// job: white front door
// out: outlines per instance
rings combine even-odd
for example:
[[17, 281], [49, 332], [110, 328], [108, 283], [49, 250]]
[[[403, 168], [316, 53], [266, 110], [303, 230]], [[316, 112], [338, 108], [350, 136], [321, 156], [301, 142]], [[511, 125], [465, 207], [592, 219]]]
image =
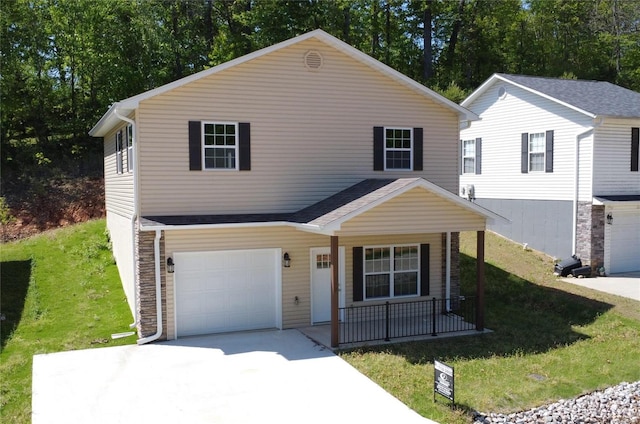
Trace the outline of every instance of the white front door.
[[[312, 316], [312, 324], [331, 321], [331, 261], [330, 248], [312, 248], [310, 252], [311, 274]], [[339, 307], [344, 307], [345, 301], [344, 283], [345, 269], [345, 252], [344, 247], [339, 247]]]

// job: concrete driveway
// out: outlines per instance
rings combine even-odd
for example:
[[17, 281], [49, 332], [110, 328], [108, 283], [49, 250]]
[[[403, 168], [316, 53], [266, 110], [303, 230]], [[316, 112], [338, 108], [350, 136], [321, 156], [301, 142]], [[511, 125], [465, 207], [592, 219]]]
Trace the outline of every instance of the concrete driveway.
[[[64, 352], [33, 356], [33, 378], [32, 423], [78, 423], [298, 423], [362, 422], [375, 423], [434, 423], [417, 414], [323, 346], [318, 345], [296, 330], [284, 330], [213, 335], [140, 346], [135, 345]], [[424, 387], [425, 396], [431, 397], [432, 387]]]
[[632, 272], [628, 273], [612, 274], [605, 277], [581, 278], [563, 278], [562, 280], [566, 282], [590, 288], [596, 290], [640, 301], [640, 272]]

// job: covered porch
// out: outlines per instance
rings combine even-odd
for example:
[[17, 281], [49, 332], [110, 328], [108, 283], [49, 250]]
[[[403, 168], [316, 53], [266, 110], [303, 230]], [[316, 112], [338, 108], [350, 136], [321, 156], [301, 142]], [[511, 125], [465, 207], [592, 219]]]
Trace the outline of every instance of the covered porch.
[[[350, 244], [350, 237], [381, 237], [408, 234], [443, 234], [442, 270], [442, 289], [440, 294], [416, 290], [417, 296], [401, 298], [377, 298], [362, 294], [369, 290], [368, 281], [357, 268], [363, 268], [363, 247], [355, 247], [350, 263], [353, 273], [351, 284], [352, 296], [343, 307], [339, 302], [340, 279], [341, 271], [339, 261], [331, 261], [331, 318], [329, 323], [306, 327], [302, 331], [317, 342], [333, 348], [344, 347], [362, 343], [367, 344], [455, 334], [477, 334], [484, 331], [484, 231], [487, 220], [500, 217], [421, 178], [389, 180], [366, 180], [336, 195], [297, 213], [296, 218], [299, 230], [328, 235], [331, 259], [339, 257], [339, 250], [342, 243]], [[452, 265], [452, 235], [462, 231], [477, 231], [477, 262], [475, 295], [464, 297], [451, 290], [451, 272], [458, 267], [457, 261]], [[427, 255], [422, 257], [423, 245], [419, 249], [421, 262], [428, 259], [428, 245], [424, 245]], [[425, 273], [421, 271], [419, 279], [429, 279], [429, 268]], [[457, 244], [453, 250], [457, 257]]]

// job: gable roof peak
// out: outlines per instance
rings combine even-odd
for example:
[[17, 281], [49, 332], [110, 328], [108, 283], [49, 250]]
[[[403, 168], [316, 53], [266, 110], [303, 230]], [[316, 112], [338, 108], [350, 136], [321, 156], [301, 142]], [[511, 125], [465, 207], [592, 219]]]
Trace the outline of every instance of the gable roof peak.
[[138, 106], [140, 102], [203, 78], [298, 43], [314, 38], [336, 49], [380, 73], [392, 79], [414, 91], [457, 113], [461, 120], [478, 120], [477, 115], [416, 81], [362, 52], [356, 48], [320, 29], [316, 29], [267, 47], [210, 68], [112, 104], [109, 109], [89, 132], [91, 136], [102, 137], [121, 122], [117, 115], [127, 115], [133, 112]]
[[495, 73], [460, 104], [465, 107], [469, 107], [478, 97], [492, 86], [500, 82], [511, 84], [577, 111], [593, 118], [598, 117], [608, 117], [635, 118], [640, 117], [640, 93], [625, 88], [605, 81], [555, 78], [551, 77], [520, 75], [515, 74]]

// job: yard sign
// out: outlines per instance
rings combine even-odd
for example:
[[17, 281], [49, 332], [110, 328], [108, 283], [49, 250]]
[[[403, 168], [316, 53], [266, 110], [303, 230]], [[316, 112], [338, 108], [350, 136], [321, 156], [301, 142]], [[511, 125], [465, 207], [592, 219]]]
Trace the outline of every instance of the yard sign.
[[455, 403], [454, 390], [454, 369], [451, 367], [437, 360], [434, 360], [434, 403], [437, 393], [443, 396]]

